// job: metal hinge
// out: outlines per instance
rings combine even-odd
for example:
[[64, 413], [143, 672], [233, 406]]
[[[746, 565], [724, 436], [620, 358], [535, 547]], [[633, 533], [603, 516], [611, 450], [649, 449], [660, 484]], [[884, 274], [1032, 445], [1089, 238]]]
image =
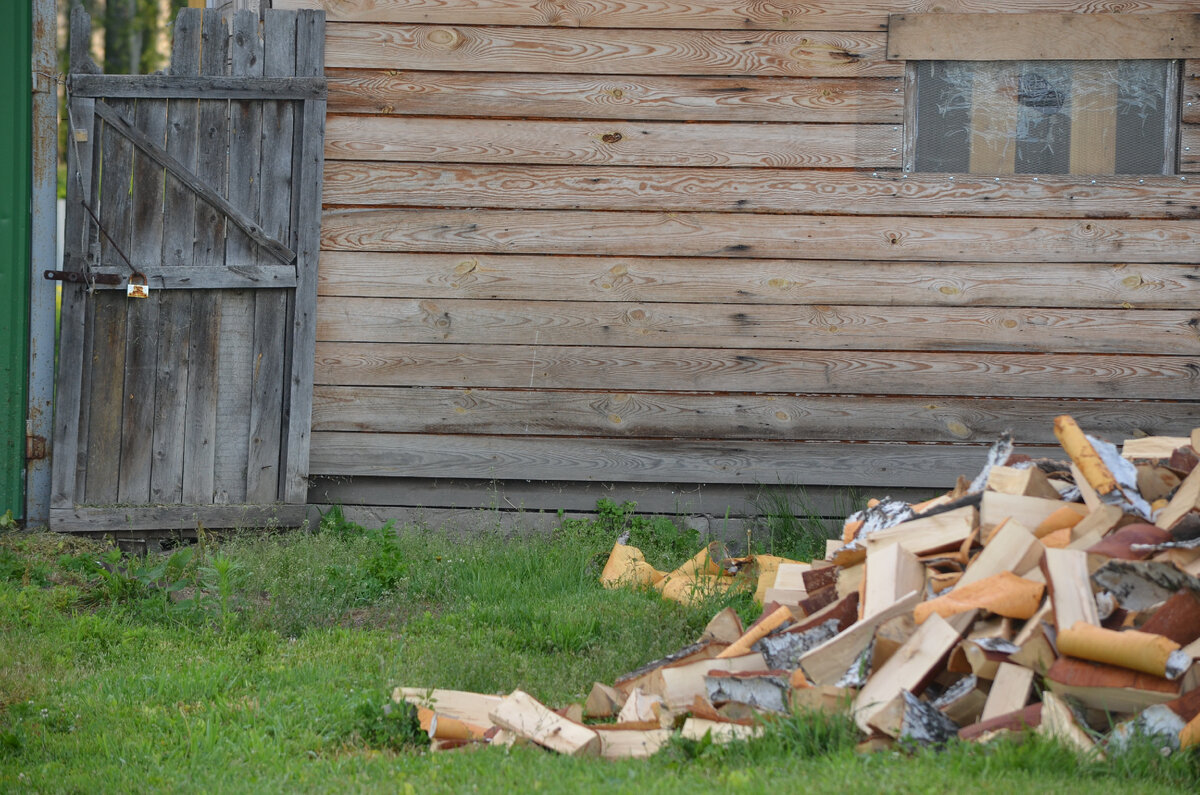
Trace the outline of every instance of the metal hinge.
[[27, 434], [26, 439], [26, 460], [42, 460], [47, 458], [47, 442], [45, 437], [32, 434]]

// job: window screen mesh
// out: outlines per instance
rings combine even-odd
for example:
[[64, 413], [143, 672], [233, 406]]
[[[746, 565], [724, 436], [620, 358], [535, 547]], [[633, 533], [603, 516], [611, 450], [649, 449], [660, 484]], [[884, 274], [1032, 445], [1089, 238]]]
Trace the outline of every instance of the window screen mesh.
[[1171, 61], [1133, 61], [925, 62], [917, 63], [917, 118], [913, 165], [917, 171], [995, 174], [1028, 173], [1117, 174], [1169, 174], [1167, 136], [1172, 115], [1167, 108]]

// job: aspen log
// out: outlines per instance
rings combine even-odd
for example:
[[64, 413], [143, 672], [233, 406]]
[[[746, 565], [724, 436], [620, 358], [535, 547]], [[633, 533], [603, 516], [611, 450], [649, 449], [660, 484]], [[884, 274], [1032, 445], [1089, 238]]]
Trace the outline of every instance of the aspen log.
[[1117, 481], [1088, 440], [1074, 419], [1068, 415], [1060, 415], [1054, 419], [1054, 432], [1064, 450], [1077, 466], [1087, 481], [1098, 494], [1105, 495], [1118, 488]]

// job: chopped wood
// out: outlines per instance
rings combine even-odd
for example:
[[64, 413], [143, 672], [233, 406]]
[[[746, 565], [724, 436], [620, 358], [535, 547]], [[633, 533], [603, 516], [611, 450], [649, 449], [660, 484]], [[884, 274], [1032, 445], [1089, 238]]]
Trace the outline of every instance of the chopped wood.
[[835, 685], [852, 665], [870, 645], [876, 628], [894, 617], [911, 612], [920, 600], [919, 592], [912, 592], [902, 598], [890, 608], [855, 623], [835, 637], [804, 654], [799, 662], [809, 681], [818, 686]]
[[910, 614], [904, 613], [893, 617], [879, 626], [876, 630], [872, 650], [872, 658], [871, 665], [873, 670], [877, 670], [893, 655], [916, 630], [917, 625]]
[[1038, 565], [1043, 552], [1043, 546], [1026, 526], [1016, 521], [1007, 521], [990, 539], [984, 549], [968, 566], [956, 585], [955, 590], [1006, 571], [1021, 576]]
[[492, 725], [488, 715], [501, 701], [503, 697], [464, 691], [441, 689], [406, 687], [398, 687], [393, 690], [392, 698], [395, 703], [405, 702], [435, 711], [442, 715], [459, 719], [475, 725], [487, 727]]
[[725, 607], [710, 620], [701, 636], [701, 642], [713, 641], [730, 644], [737, 640], [744, 632], [741, 619], [735, 610], [731, 607]]
[[[803, 588], [812, 594], [826, 587], [837, 583], [840, 568], [836, 566], [827, 566], [822, 568], [815, 568], [811, 567], [801, 573]], [[778, 571], [776, 579], [778, 583]]]
[[1020, 651], [1020, 647], [1001, 639], [993, 638], [978, 638], [978, 639], [962, 641], [961, 648], [972, 673], [981, 679], [993, 680], [1001, 663], [1009, 661], [1011, 655]]
[[1136, 549], [1135, 545], [1151, 546], [1171, 540], [1170, 534], [1157, 526], [1145, 523], [1136, 523], [1125, 526], [1106, 536], [1087, 548], [1088, 555], [1092, 555], [1125, 560], [1144, 560], [1154, 553], [1149, 549]]
[[1179, 538], [1175, 531], [1177, 526], [1181, 525], [1186, 517], [1193, 512], [1200, 511], [1200, 467], [1196, 467], [1185, 479], [1167, 505], [1159, 514], [1155, 522], [1158, 527], [1170, 531]]
[[913, 554], [920, 555], [957, 546], [970, 535], [979, 522], [979, 512], [974, 506], [967, 506], [928, 517], [916, 518], [875, 533], [867, 537], [867, 548], [885, 546], [892, 543], [898, 543]]
[[1116, 713], [1136, 713], [1153, 704], [1164, 703], [1178, 697], [1180, 692], [1180, 683], [1124, 668], [1066, 657], [1061, 657], [1052, 664], [1045, 675], [1049, 687], [1056, 692], [1075, 699], [1086, 707]]
[[810, 593], [795, 606], [800, 616], [811, 616], [835, 603], [839, 598], [837, 584], [825, 587], [814, 593]]
[[497, 705], [489, 715], [491, 722], [518, 735], [557, 752], [572, 755], [599, 755], [601, 746], [598, 734], [589, 728], [557, 715], [528, 694], [520, 690], [516, 690]]
[[425, 707], [417, 707], [418, 722], [422, 730], [426, 731], [431, 740], [482, 740], [491, 725], [490, 721], [484, 726], [476, 725], [445, 715], [440, 715], [432, 710]]
[[602, 731], [598, 732], [600, 743], [600, 756], [607, 759], [648, 758], [656, 753], [669, 742], [673, 733], [670, 729], [653, 728], [644, 730], [628, 729]]
[[988, 476], [987, 488], [993, 491], [1007, 494], [1038, 497], [1054, 500], [1060, 499], [1059, 493], [1049, 481], [1048, 477], [1041, 469], [1031, 466], [1020, 468], [1005, 466], [999, 466], [991, 469]]
[[595, 682], [584, 705], [584, 713], [587, 718], [606, 718], [616, 716], [623, 706], [627, 696], [614, 688], [599, 682]]
[[1137, 483], [1139, 491], [1145, 499], [1153, 503], [1160, 499], [1169, 498], [1182, 482], [1181, 476], [1168, 467], [1148, 464], [1139, 464], [1137, 468], [1138, 474]]
[[707, 695], [704, 676], [713, 671], [741, 671], [762, 670], [767, 668], [766, 661], [760, 653], [751, 653], [743, 656], [727, 658], [700, 660], [679, 664], [663, 668], [656, 672], [654, 679], [647, 686], [647, 690], [661, 695], [669, 709], [682, 709], [692, 702], [696, 695]]
[[1200, 594], [1193, 590], [1181, 589], [1169, 598], [1141, 627], [1141, 631], [1162, 636], [1184, 647], [1200, 639]]
[[717, 655], [718, 659], [739, 656], [749, 653], [753, 644], [773, 631], [793, 621], [792, 611], [786, 606], [781, 606], [754, 625], [736, 641]]
[[804, 575], [813, 568], [812, 564], [806, 563], [797, 563], [785, 561], [778, 564], [772, 587], [783, 589], [808, 590]]
[[770, 555], [757, 555], [755, 559], [755, 564], [758, 570], [758, 577], [756, 587], [755, 599], [758, 604], [763, 604], [765, 592], [768, 588], [775, 586], [778, 567], [785, 563], [797, 563], [781, 557]]
[[956, 732], [958, 726], [968, 725], [978, 721], [984, 709], [988, 695], [988, 691], [979, 678], [973, 674], [962, 678], [930, 704], [954, 723]]
[[1003, 571], [965, 586], [956, 587], [949, 593], [917, 605], [914, 611], [914, 618], [918, 624], [924, 623], [931, 614], [937, 614], [944, 618], [980, 608], [999, 615], [1026, 620], [1033, 616], [1039, 608], [1046, 586], [1017, 576], [1010, 571]]
[[1038, 733], [1063, 742], [1077, 751], [1086, 754], [1097, 753], [1102, 759], [1103, 755], [1096, 751], [1095, 744], [1091, 738], [1079, 725], [1070, 709], [1063, 700], [1050, 691], [1043, 695], [1041, 722], [1037, 729]]
[[1123, 442], [1121, 450], [1122, 457], [1136, 461], [1159, 461], [1168, 459], [1175, 450], [1190, 444], [1188, 437], [1148, 436], [1136, 439], [1128, 439]]
[[684, 739], [695, 740], [702, 740], [707, 734], [713, 743], [721, 744], [736, 740], [746, 740], [761, 737], [764, 731], [763, 726], [747, 726], [736, 723], [711, 721], [693, 717], [689, 717], [684, 723], [680, 734]]
[[933, 706], [916, 698], [906, 690], [902, 691], [873, 716], [869, 723], [871, 727], [892, 738], [920, 745], [941, 744], [955, 736], [959, 726]]
[[855, 748], [855, 752], [859, 754], [864, 754], [891, 751], [896, 748], [896, 742], [893, 738], [883, 734], [873, 734], [856, 744]]
[[902, 690], [918, 692], [943, 659], [960, 639], [960, 633], [938, 615], [932, 615], [883, 667], [868, 679], [855, 701], [855, 720], [860, 729], [868, 732], [868, 723], [871, 717]]
[[617, 722], [621, 723], [636, 722], [658, 722], [664, 702], [662, 695], [645, 693], [641, 687], [636, 687], [630, 694], [617, 716]]
[[865, 585], [865, 563], [860, 563], [856, 565], [839, 569], [837, 581], [834, 589], [836, 598], [843, 598], [851, 593], [861, 593]]
[[964, 726], [958, 733], [960, 739], [967, 740], [975, 740], [998, 731], [1022, 731], [1040, 726], [1041, 721], [1043, 705], [1039, 702], [1019, 710], [984, 720], [968, 726]]
[[1073, 626], [1078, 620], [1098, 626], [1100, 622], [1088, 575], [1086, 553], [1077, 550], [1046, 549], [1041, 563], [1054, 608], [1055, 624], [1060, 628]]
[[1031, 694], [1035, 673], [1032, 669], [1008, 662], [1003, 662], [999, 665], [991, 687], [988, 693], [986, 702], [979, 720], [985, 721], [1023, 709], [1027, 704]]
[[771, 670], [742, 672], [712, 671], [704, 677], [708, 700], [715, 705], [733, 702], [747, 705], [755, 709], [773, 712], [786, 713], [789, 707], [790, 675], [787, 670]]
[[1014, 520], [1028, 527], [1037, 528], [1049, 517], [1068, 505], [1060, 500], [1018, 495], [1011, 495], [988, 491], [983, 493], [979, 513], [980, 524], [986, 527], [998, 525], [1005, 519]]
[[838, 635], [841, 624], [837, 618], [831, 618], [803, 632], [793, 632], [787, 631], [763, 637], [752, 646], [752, 650], [763, 654], [770, 668], [793, 670], [798, 669], [800, 658], [810, 650]]
[[796, 589], [772, 587], [765, 590], [762, 601], [766, 604], [786, 605], [791, 608], [798, 608], [800, 613], [804, 612], [800, 606], [810, 598], [808, 592], [803, 589]]
[[715, 657], [726, 648], [726, 644], [711, 642], [702, 642], [689, 645], [671, 654], [648, 663], [618, 678], [614, 683], [614, 688], [627, 696], [632, 692], [633, 688], [642, 684], [650, 678], [657, 670], [670, 665], [681, 664], [704, 659], [711, 659]]
[[860, 599], [858, 593], [852, 593], [812, 614], [799, 618], [791, 625], [780, 631], [784, 633], [796, 633], [805, 632], [831, 619], [837, 619], [840, 633], [858, 620]]
[[1066, 528], [1072, 528], [1078, 524], [1091, 513], [1091, 509], [1077, 503], [1066, 503], [1045, 518], [1033, 528], [1035, 537], [1041, 538], [1053, 532]]
[[864, 618], [870, 618], [895, 604], [901, 596], [913, 591], [922, 591], [925, 583], [925, 568], [914, 554], [899, 544], [891, 544], [883, 547], [868, 547], [866, 566], [866, 588], [862, 613]]
[[791, 703], [793, 711], [815, 711], [833, 715], [847, 714], [852, 708], [855, 693], [851, 690], [836, 686], [816, 686], [808, 688], [793, 689], [791, 695]]
[[1180, 570], [1170, 563], [1154, 561], [1133, 561], [1111, 560], [1091, 575], [1096, 584], [1112, 593], [1123, 608], [1133, 611], [1142, 611], [1164, 602], [1180, 589], [1185, 589], [1200, 592], [1200, 579]]

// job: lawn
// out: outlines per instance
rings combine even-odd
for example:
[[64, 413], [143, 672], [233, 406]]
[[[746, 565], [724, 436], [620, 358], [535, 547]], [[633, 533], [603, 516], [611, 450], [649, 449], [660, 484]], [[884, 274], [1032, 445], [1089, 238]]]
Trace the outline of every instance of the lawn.
[[[567, 521], [554, 536], [460, 538], [411, 528], [360, 528], [331, 513], [314, 532], [252, 533], [205, 539], [160, 556], [130, 557], [97, 541], [12, 531], [0, 534], [0, 791], [367, 792], [557, 791], [656, 792], [738, 791], [939, 792], [1094, 791], [1194, 792], [1200, 764], [1196, 754], [1165, 758], [1143, 748], [1105, 762], [1087, 761], [1042, 741], [870, 755], [855, 754], [856, 735], [847, 720], [802, 714], [771, 724], [763, 740], [726, 747], [679, 740], [652, 760], [620, 763], [564, 758], [531, 748], [430, 754], [406, 709], [385, 709], [392, 687], [400, 684], [506, 692], [519, 687], [556, 706], [583, 699], [593, 680], [611, 682], [616, 676], [694, 640], [715, 610], [730, 602], [748, 618], [756, 609], [744, 594], [686, 609], [650, 593], [602, 589], [595, 581], [614, 537], [623, 528], [660, 568], [687, 559], [702, 540], [664, 520], [636, 519], [628, 506], [606, 505], [597, 522]], [[785, 554], [799, 554], [820, 540], [810, 524], [795, 521], [759, 542]]]

